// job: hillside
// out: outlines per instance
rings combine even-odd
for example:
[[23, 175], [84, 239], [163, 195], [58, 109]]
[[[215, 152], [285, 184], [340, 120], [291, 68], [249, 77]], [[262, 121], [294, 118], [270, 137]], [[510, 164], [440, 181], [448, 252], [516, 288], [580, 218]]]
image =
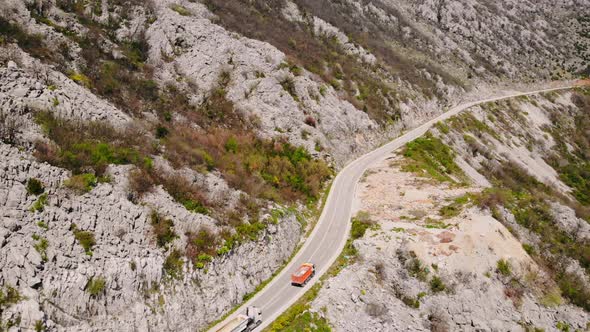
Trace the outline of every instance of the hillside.
[[[5, 0], [0, 4], [0, 328], [63, 330], [201, 330], [246, 299], [287, 261], [314, 223], [332, 175], [353, 158], [443, 112], [450, 105], [515, 86], [544, 86], [552, 80], [570, 80], [589, 73], [590, 20], [584, 14], [590, 6], [588, 1], [522, 3], [504, 0], [494, 6], [485, 1], [350, 1], [94, 0]], [[582, 156], [565, 152], [546, 163], [559, 168], [549, 175], [583, 203], [586, 188], [573, 184], [583, 171]], [[574, 121], [574, 113], [562, 121]], [[569, 138], [560, 145], [574, 144]]]
[[[414, 331], [495, 330], [525, 331], [586, 330], [590, 321], [590, 290], [588, 264], [590, 232], [588, 198], [588, 142], [587, 121], [590, 110], [590, 90], [585, 89], [520, 98], [484, 104], [439, 124], [427, 135], [409, 144], [401, 151], [368, 170], [358, 191], [359, 211], [355, 220], [362, 232], [353, 243], [353, 253], [340, 273], [327, 281], [311, 305], [319, 320], [325, 319], [338, 330], [347, 331], [410, 330]], [[354, 314], [357, 318], [352, 323], [344, 318]]]

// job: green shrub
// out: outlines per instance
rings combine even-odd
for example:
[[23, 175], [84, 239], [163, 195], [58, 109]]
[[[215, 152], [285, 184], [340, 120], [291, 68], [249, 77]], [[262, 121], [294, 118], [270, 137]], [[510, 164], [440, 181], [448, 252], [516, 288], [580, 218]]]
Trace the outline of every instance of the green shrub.
[[230, 249], [231, 248], [229, 248], [225, 245], [222, 246], [222, 247], [217, 250], [217, 255], [222, 256], [228, 253], [229, 253]]
[[522, 246], [526, 253], [530, 255], [534, 255], [535, 254], [535, 250], [533, 246], [529, 244], [523, 243]]
[[235, 153], [238, 151], [239, 145], [237, 139], [234, 137], [229, 137], [226, 142], [225, 145], [225, 150], [228, 152]]
[[35, 332], [42, 332], [46, 331], [46, 328], [43, 321], [42, 320], [39, 320], [35, 321], [35, 327], [34, 325]]
[[91, 297], [97, 297], [103, 293], [105, 291], [106, 281], [103, 277], [99, 276], [97, 277], [93, 277], [89, 279], [85, 288], [86, 292], [90, 294]]
[[557, 288], [553, 288], [545, 291], [545, 293], [539, 302], [543, 305], [547, 307], [555, 307], [560, 305], [563, 304], [563, 300], [561, 296], [560, 290]]
[[95, 238], [93, 233], [89, 231], [83, 231], [79, 230], [75, 224], [72, 224], [71, 229], [73, 231], [75, 239], [77, 240], [79, 244], [83, 247], [86, 254], [90, 256], [92, 256], [92, 249], [93, 247], [96, 243]]
[[401, 297], [402, 302], [407, 305], [407, 306], [412, 308], [417, 309], [420, 307], [420, 301], [418, 298], [414, 298], [403, 295]]
[[[205, 227], [201, 227], [197, 232], [187, 232], [187, 244], [185, 252], [186, 257], [194, 264], [200, 263], [204, 266], [202, 258], [211, 257], [217, 253], [217, 248], [220, 242], [218, 236]], [[231, 248], [233, 244], [225, 244], [229, 248]], [[232, 241], [236, 241], [235, 237], [227, 236], [232, 238]]]
[[510, 276], [512, 272], [511, 271], [511, 267], [510, 263], [507, 260], [501, 259], [497, 261], [497, 269], [496, 267], [497, 272], [504, 276]]
[[30, 209], [31, 212], [42, 212], [47, 203], [48, 199], [48, 197], [47, 193], [40, 195], [36, 202], [35, 201]]
[[88, 192], [98, 184], [98, 180], [94, 174], [90, 173], [85, 173], [83, 174], [74, 175], [64, 182], [64, 185], [78, 193], [84, 193]]
[[558, 323], [557, 321], [556, 327], [559, 331], [566, 332], [570, 332], [570, 326], [567, 322], [559, 321]]
[[266, 228], [266, 225], [260, 222], [257, 221], [253, 222], [248, 222], [242, 223], [236, 227], [237, 234], [240, 236], [240, 239], [249, 239], [253, 241], [257, 239], [260, 232]]
[[27, 182], [26, 188], [29, 195], [39, 195], [43, 193], [45, 189], [42, 183], [42, 182], [37, 179], [33, 178], [30, 178]]
[[170, 9], [171, 9], [179, 14], [183, 16], [191, 16], [192, 14], [188, 9], [181, 5], [176, 4], [172, 4], [171, 6], [170, 4]]
[[431, 280], [430, 283], [430, 287], [431, 291], [435, 293], [444, 291], [446, 290], [446, 286], [442, 280], [438, 276], [434, 276]]
[[373, 227], [377, 224], [369, 218], [371, 217], [367, 213], [362, 211], [357, 214], [357, 216], [352, 219], [351, 233], [350, 237], [354, 240], [358, 239], [363, 237], [367, 229]]
[[209, 210], [204, 206], [204, 204], [199, 201], [188, 198], [184, 198], [186, 199], [181, 199], [179, 202], [189, 211], [197, 213], [206, 215], [209, 214]]
[[39, 238], [37, 243], [34, 244], [34, 248], [41, 256], [43, 261], [47, 261], [47, 251], [49, 243], [47, 239], [45, 238]]
[[183, 271], [184, 262], [182, 257], [183, 257], [182, 253], [178, 249], [174, 249], [167, 257], [164, 262], [163, 267], [165, 273], [169, 276], [174, 279], [181, 279]]
[[19, 293], [18, 290], [13, 287], [9, 285], [6, 285], [0, 288], [0, 312], [2, 312], [9, 307], [19, 302], [23, 299]]
[[560, 177], [564, 182], [567, 185], [573, 189], [573, 194], [580, 203], [584, 205], [590, 205], [590, 162], [584, 162], [582, 163], [571, 163], [568, 165], [559, 169]]
[[289, 77], [285, 77], [280, 83], [281, 85], [285, 91], [289, 93], [295, 101], [299, 101], [299, 98], [297, 94], [295, 84], [293, 79]]
[[559, 287], [563, 295], [567, 298], [574, 304], [586, 310], [586, 311], [590, 310], [590, 290], [584, 286], [585, 284], [578, 275], [565, 271], [560, 273], [557, 277]]
[[431, 218], [426, 218], [424, 227], [430, 229], [446, 229], [450, 227], [452, 225], [448, 224], [447, 224], [440, 220], [436, 220]]
[[166, 247], [175, 240], [178, 236], [174, 230], [174, 224], [172, 220], [164, 218], [154, 211], [151, 215], [151, 221], [152, 229], [156, 237], [156, 241], [158, 246], [162, 247]]
[[46, 230], [48, 229], [48, 225], [43, 221], [39, 221], [38, 223], [37, 221], [37, 226]]
[[156, 129], [156, 138], [161, 139], [161, 138], [165, 138], [169, 133], [169, 131], [166, 127], [162, 126], [158, 126]]
[[69, 75], [69, 78], [76, 82], [77, 83], [85, 87], [90, 88], [92, 85], [91, 81], [87, 76], [82, 73], [74, 72]]
[[411, 276], [416, 278], [421, 281], [426, 281], [428, 277], [429, 271], [429, 269], [425, 266], [424, 265], [420, 259], [413, 257], [409, 262], [407, 266], [408, 271]]
[[[190, 128], [179, 128], [167, 138], [166, 157], [175, 165], [179, 166], [183, 165], [210, 170], [217, 167], [231, 186], [242, 190], [254, 197], [275, 200], [281, 202], [291, 202], [302, 199], [307, 200], [313, 200], [317, 199], [323, 184], [333, 173], [324, 161], [312, 158], [305, 148], [294, 146], [280, 139], [272, 140], [263, 140], [250, 133], [219, 129], [205, 135]], [[185, 142], [195, 142], [190, 145]]]
[[197, 269], [203, 269], [207, 263], [213, 260], [213, 257], [207, 254], [199, 254], [196, 261], [194, 264]]
[[436, 123], [435, 126], [442, 134], [448, 134], [450, 131], [450, 129], [448, 125], [444, 122], [439, 121], [439, 122]]

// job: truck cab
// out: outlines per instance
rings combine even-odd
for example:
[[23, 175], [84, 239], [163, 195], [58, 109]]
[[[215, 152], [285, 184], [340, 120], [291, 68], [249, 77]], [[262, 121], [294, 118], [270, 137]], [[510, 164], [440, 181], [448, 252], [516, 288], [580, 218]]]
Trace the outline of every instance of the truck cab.
[[246, 310], [246, 314], [241, 314], [229, 321], [216, 332], [248, 332], [252, 331], [262, 323], [262, 319], [261, 316], [262, 314], [260, 309], [255, 307], [248, 307]]
[[291, 276], [291, 284], [294, 286], [302, 287], [306, 285], [309, 280], [315, 275], [315, 265], [312, 263], [303, 263]]

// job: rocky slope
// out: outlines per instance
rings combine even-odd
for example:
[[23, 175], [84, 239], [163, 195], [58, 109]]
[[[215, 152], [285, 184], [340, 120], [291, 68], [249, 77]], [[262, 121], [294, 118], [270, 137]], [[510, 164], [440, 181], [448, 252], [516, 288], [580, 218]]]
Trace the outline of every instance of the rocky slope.
[[12, 0], [0, 2], [0, 282], [0, 329], [99, 330], [199, 330], [231, 309], [282, 265], [297, 245], [330, 174], [357, 155], [443, 111], [446, 105], [492, 92], [496, 85], [535, 82], [542, 85], [547, 78], [574, 78], [587, 67], [587, 20], [580, 14], [588, 5], [587, 1], [555, 5], [548, 1], [528, 6], [508, 1], [496, 7], [472, 1], [404, 2], [327, 1], [321, 8], [315, 1], [137, 1]]
[[[588, 243], [587, 171], [587, 143], [588, 89], [488, 103], [438, 124], [430, 135], [411, 144], [399, 155], [393, 156], [369, 169], [359, 189], [359, 215], [369, 226], [364, 236], [354, 242], [358, 258], [335, 277], [328, 279], [311, 306], [338, 331], [471, 330], [587, 330], [589, 322]], [[346, 318], [355, 315], [354, 322]]]

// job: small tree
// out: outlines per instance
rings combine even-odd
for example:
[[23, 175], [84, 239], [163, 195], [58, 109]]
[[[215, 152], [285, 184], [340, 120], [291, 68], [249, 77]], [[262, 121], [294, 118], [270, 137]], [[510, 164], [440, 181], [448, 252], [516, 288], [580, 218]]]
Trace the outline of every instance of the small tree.
[[43, 193], [44, 191], [44, 187], [41, 181], [35, 178], [30, 178], [27, 182], [26, 188], [29, 195], [39, 195]]

